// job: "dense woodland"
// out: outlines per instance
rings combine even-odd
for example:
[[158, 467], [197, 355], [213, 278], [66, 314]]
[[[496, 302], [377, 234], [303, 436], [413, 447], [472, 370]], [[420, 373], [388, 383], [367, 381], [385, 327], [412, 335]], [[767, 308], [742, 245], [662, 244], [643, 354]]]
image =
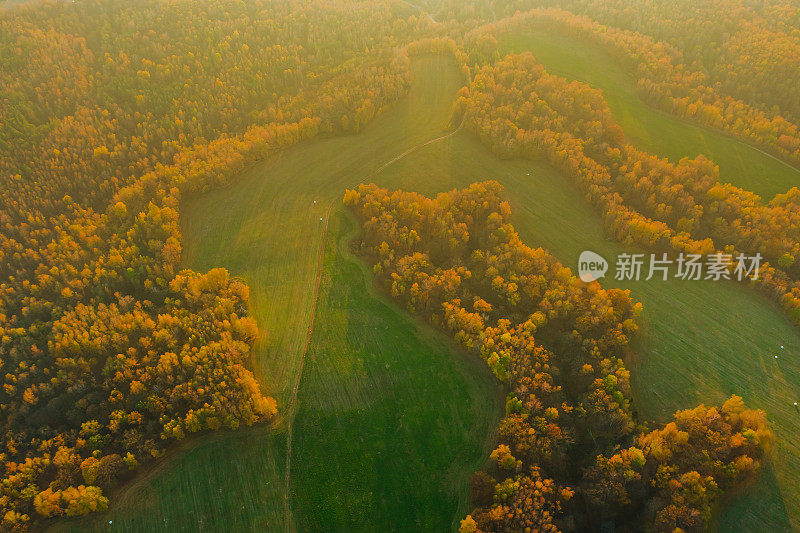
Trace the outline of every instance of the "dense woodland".
[[716, 2], [701, 2], [686, 0], [476, 0], [469, 1], [448, 0], [430, 3], [442, 20], [452, 19], [473, 28], [534, 9], [553, 8], [584, 16], [602, 25], [612, 33], [624, 30], [637, 33], [668, 47], [681, 55], [687, 68], [701, 72], [713, 88], [766, 112], [782, 114], [795, 123], [800, 117], [800, 7], [788, 0], [768, 0], [760, 2], [746, 2], [739, 0], [724, 0]]
[[30, 6], [0, 16], [0, 56], [4, 75], [0, 79], [0, 181], [3, 187], [0, 208], [0, 341], [3, 481], [0, 511], [3, 530], [25, 529], [45, 517], [72, 516], [106, 508], [108, 491], [140, 463], [161, 455], [170, 443], [196, 432], [266, 422], [276, 415], [276, 402], [264, 393], [249, 368], [250, 349], [259, 331], [247, 312], [248, 287], [219, 268], [203, 274], [180, 269], [181, 244], [178, 220], [181, 195], [220, 185], [246, 165], [280, 148], [318, 134], [353, 132], [405, 91], [409, 82], [408, 53], [392, 46], [416, 29], [415, 17], [400, 18], [395, 4], [367, 2], [355, 10], [343, 5], [301, 2], [230, 2], [182, 3], [101, 1]]
[[[410, 55], [448, 53], [461, 68], [465, 82], [453, 115], [502, 157], [545, 158], [582, 187], [587, 200], [603, 214], [610, 236], [646, 249], [669, 253], [761, 253], [767, 262], [757, 283], [800, 325], [800, 193], [796, 188], [769, 200], [731, 185], [706, 158], [668, 162], [629, 144], [598, 91], [548, 74], [532, 54], [502, 56], [497, 40], [506, 32], [545, 25], [600, 43], [637, 75], [640, 97], [654, 107], [733, 135], [793, 164], [800, 164], [800, 10], [787, 2], [740, 2], [541, 0], [436, 2], [430, 13], [398, 0], [203, 0], [43, 1], [0, 12], [0, 330], [1, 528], [23, 531], [48, 519], [106, 509], [112, 488], [188, 434], [269, 422], [281, 411], [250, 370], [252, 344], [262, 332], [248, 315], [248, 286], [219, 268], [202, 274], [181, 268], [180, 200], [233, 181], [246, 166], [312, 136], [354, 133], [405, 94], [411, 82]], [[720, 493], [753, 474], [769, 441], [762, 414], [747, 410], [735, 397], [720, 407], [682, 411], [665, 427], [646, 429], [636, 418], [623, 361], [638, 309], [624, 293], [579, 284], [545, 252], [524, 247], [507, 222], [508, 210], [493, 183], [432, 200], [370, 188], [348, 194], [347, 201], [365, 220], [364, 249], [385, 288], [415, 312], [451, 331], [466, 348], [480, 352], [511, 393], [490, 469], [474, 478], [474, 511], [462, 530], [599, 527], [603, 521], [696, 529], [705, 524]]]
[[[741, 254], [762, 254], [766, 259], [762, 275], [754, 283], [781, 303], [796, 323], [800, 324], [800, 266], [796, 261], [800, 248], [800, 192], [797, 187], [765, 204], [756, 194], [720, 181], [717, 167], [702, 156], [673, 163], [642, 151], [627, 143], [599, 92], [585, 85], [549, 75], [531, 54], [508, 56], [477, 71], [469, 90], [464, 90], [460, 102], [467, 126], [479, 135], [501, 155], [511, 157], [545, 158], [580, 185], [589, 201], [602, 212], [609, 233], [619, 240], [659, 252], [705, 254], [719, 252], [734, 258]], [[731, 271], [737, 262], [731, 260]]]
[[721, 494], [753, 476], [772, 440], [764, 412], [746, 409], [740, 397], [733, 396], [721, 406], [700, 406], [675, 413], [673, 420], [662, 427], [648, 428], [635, 416], [628, 371], [623, 363], [641, 306], [632, 302], [627, 291], [602, 289], [598, 283], [584, 284], [545, 251], [525, 246], [509, 222], [510, 209], [497, 182], [486, 182], [429, 199], [415, 193], [391, 192], [367, 184], [347, 193], [344, 200], [362, 222], [363, 235], [356, 248], [371, 263], [379, 285], [413, 312], [450, 332], [463, 347], [480, 354], [507, 390], [506, 413], [498, 429], [498, 445], [490, 455], [491, 468], [472, 477], [472, 499], [477, 508], [461, 522], [461, 532], [492, 531], [570, 531], [613, 527], [636, 531], [653, 526], [656, 531], [701, 531], [707, 526]]
[[602, 25], [594, 20], [559, 9], [536, 9], [526, 12], [518, 12], [506, 19], [480, 27], [471, 34], [468, 46], [472, 47], [476, 56], [491, 57], [497, 37], [509, 32], [523, 30], [534, 31], [539, 27], [545, 26], [599, 43], [622, 63], [628, 66], [638, 76], [638, 92], [642, 99], [657, 108], [726, 132], [795, 163], [800, 162], [800, 135], [797, 124], [783, 117], [778, 107], [765, 110], [732, 96], [703, 69], [695, 69], [680, 51], [666, 43], [657, 41], [650, 36]]

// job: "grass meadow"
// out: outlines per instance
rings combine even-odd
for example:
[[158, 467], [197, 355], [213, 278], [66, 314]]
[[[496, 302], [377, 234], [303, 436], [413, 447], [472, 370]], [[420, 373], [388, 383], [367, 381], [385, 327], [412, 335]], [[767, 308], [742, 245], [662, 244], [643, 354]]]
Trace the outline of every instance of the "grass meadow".
[[755, 192], [768, 201], [778, 193], [783, 193], [794, 186], [800, 186], [800, 171], [775, 157], [723, 133], [700, 126], [650, 107], [639, 98], [636, 89], [636, 77], [622, 66], [600, 46], [590, 40], [559, 32], [556, 26], [546, 24], [537, 24], [528, 31], [508, 33], [501, 40], [502, 53], [531, 51], [539, 62], [551, 73], [568, 79], [581, 81], [601, 90], [616, 120], [622, 127], [628, 139], [640, 148], [676, 162], [683, 157], [694, 157], [703, 154], [719, 166], [721, 180]]

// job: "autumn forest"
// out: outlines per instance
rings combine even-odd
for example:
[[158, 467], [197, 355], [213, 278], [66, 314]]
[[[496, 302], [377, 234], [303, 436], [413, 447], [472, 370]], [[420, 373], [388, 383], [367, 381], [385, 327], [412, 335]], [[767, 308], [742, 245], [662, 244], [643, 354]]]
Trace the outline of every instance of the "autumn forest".
[[[800, 7], [795, 0], [91, 0], [0, 0], [0, 531], [249, 531], [668, 532], [800, 530]], [[662, 272], [622, 270], [638, 257], [671, 265]], [[600, 275], [585, 277], [587, 252], [607, 263]], [[686, 274], [704, 259], [708, 274]]]

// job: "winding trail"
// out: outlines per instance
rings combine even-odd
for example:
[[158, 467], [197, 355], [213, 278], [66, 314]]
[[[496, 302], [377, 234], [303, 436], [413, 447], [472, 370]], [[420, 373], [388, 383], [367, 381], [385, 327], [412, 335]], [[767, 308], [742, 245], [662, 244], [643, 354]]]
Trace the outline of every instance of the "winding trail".
[[432, 15], [420, 6], [406, 0], [402, 0], [405, 4], [420, 11], [422, 14], [426, 15], [433, 24], [438, 24], [438, 23]]
[[[334, 207], [340, 198], [336, 197], [328, 205], [324, 219], [321, 238], [317, 256], [316, 275], [309, 321], [297, 371], [292, 389], [291, 396], [283, 417], [287, 424], [286, 456], [285, 463], [285, 493], [284, 504], [285, 518], [284, 523], [286, 533], [292, 533], [296, 531], [291, 510], [290, 496], [291, 482], [291, 469], [293, 430], [298, 393], [309, 345], [312, 337], [322, 275], [325, 245], [328, 231], [330, 216]], [[463, 119], [458, 127], [446, 134], [413, 146], [376, 168], [361, 180], [358, 184], [364, 183], [378, 174], [388, 167], [414, 152], [427, 146], [447, 139], [458, 133], [464, 126]]]

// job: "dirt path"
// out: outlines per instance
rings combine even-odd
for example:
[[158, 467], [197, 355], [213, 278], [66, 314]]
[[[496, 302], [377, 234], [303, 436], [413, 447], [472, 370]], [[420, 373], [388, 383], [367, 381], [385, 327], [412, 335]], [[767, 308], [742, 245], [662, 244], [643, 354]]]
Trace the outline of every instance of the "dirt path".
[[284, 415], [287, 423], [286, 459], [285, 464], [285, 531], [295, 531], [290, 503], [291, 465], [293, 428], [297, 397], [309, 344], [312, 336], [319, 291], [321, 282], [325, 243], [327, 235], [330, 215], [338, 198], [334, 198], [328, 206], [324, 219], [322, 234], [317, 257], [316, 276], [313, 295], [311, 312], [297, 372], [293, 386], [290, 400]]
[[[322, 276], [325, 244], [328, 231], [330, 216], [336, 203], [340, 201], [340, 198], [334, 198], [328, 206], [324, 219], [320, 244], [318, 249], [316, 275], [309, 322], [290, 399], [282, 417], [287, 423], [286, 457], [285, 462], [285, 496], [284, 500], [285, 514], [285, 531], [292, 533], [296, 530], [293, 519], [290, 502], [293, 429], [298, 392], [308, 349], [312, 336]], [[448, 139], [460, 131], [463, 127], [463, 120], [458, 127], [449, 133], [413, 146], [380, 166], [367, 175], [360, 183], [363, 183], [372, 178], [391, 165], [412, 153], [431, 144]]]
[[426, 15], [433, 24], [438, 24], [438, 23], [432, 15], [426, 11], [420, 6], [406, 0], [402, 0], [405, 4], [418, 10], [423, 14]]

